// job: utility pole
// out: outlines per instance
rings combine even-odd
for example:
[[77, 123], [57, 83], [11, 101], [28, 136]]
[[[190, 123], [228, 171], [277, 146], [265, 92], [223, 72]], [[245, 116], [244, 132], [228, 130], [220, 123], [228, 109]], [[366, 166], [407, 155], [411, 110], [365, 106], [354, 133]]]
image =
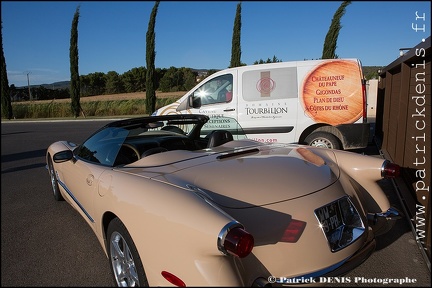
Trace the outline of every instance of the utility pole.
[[30, 72], [27, 72], [28, 87], [29, 95], [29, 100], [32, 101], [32, 97], [30, 87], [29, 80], [29, 76]]

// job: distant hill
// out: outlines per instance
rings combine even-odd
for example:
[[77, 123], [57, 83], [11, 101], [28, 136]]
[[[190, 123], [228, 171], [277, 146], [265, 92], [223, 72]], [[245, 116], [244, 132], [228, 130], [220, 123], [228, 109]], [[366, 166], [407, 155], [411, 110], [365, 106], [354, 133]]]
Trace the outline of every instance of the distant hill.
[[70, 85], [70, 81], [60, 81], [62, 82], [57, 82], [50, 84], [43, 84], [38, 86], [44, 86], [42, 87], [49, 89], [47, 88], [56, 89], [69, 89]]
[[[31, 85], [30, 84], [30, 88], [37, 88], [42, 86], [43, 87], [47, 89], [69, 89], [70, 87], [70, 81], [62, 81], [60, 82], [56, 82], [49, 84]], [[20, 89], [28, 88], [28, 86], [20, 86], [15, 88]]]

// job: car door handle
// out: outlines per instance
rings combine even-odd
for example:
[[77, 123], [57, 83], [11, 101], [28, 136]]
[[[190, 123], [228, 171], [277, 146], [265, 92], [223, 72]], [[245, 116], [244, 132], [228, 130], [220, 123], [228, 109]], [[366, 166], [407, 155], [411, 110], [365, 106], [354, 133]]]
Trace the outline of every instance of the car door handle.
[[235, 108], [229, 108], [222, 111], [226, 112], [230, 112], [235, 111]]

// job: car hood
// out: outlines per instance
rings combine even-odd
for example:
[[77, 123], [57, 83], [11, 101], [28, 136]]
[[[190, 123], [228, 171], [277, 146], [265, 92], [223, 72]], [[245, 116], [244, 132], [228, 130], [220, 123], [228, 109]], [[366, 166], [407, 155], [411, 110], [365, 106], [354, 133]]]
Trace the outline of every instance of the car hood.
[[[260, 145], [253, 147], [230, 149], [219, 148], [205, 155], [188, 151], [172, 151], [171, 159], [178, 160], [168, 165], [148, 167], [146, 174], [151, 170], [151, 178], [189, 189], [221, 206], [229, 208], [245, 208], [270, 204], [297, 198], [319, 191], [331, 185], [338, 179], [339, 170], [334, 163], [334, 153], [327, 151], [318, 154], [307, 147], [287, 145], [276, 145]], [[138, 167], [127, 172], [139, 174], [145, 169]], [[188, 160], [180, 160], [183, 154], [188, 156]], [[170, 152], [160, 153], [168, 158]]]

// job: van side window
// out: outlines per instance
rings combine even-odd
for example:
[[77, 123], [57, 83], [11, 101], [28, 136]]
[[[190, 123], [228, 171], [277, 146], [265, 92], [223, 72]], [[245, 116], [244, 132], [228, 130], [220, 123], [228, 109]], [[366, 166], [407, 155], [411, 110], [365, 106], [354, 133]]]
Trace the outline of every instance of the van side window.
[[192, 96], [194, 100], [200, 98], [202, 106], [207, 105], [218, 103], [224, 103], [232, 101], [233, 78], [232, 74], [227, 74], [215, 78], [205, 83], [197, 89], [194, 92]]

